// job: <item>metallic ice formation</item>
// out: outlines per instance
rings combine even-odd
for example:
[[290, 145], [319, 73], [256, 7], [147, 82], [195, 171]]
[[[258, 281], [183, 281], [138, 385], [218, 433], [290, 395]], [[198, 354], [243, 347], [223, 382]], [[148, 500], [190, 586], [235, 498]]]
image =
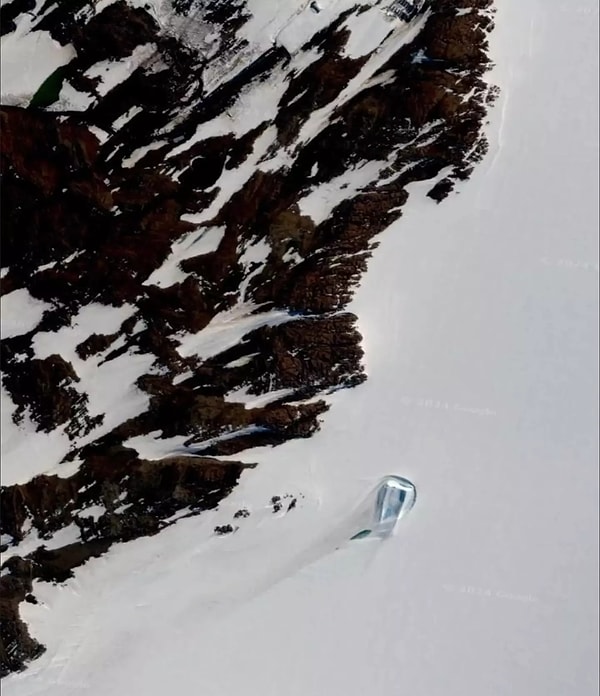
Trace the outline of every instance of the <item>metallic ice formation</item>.
[[365, 529], [354, 535], [351, 539], [357, 539], [372, 535], [382, 538], [388, 537], [393, 533], [396, 523], [410, 511], [416, 501], [416, 490], [414, 485], [408, 480], [398, 476], [389, 475], [382, 480], [377, 490], [371, 528]]

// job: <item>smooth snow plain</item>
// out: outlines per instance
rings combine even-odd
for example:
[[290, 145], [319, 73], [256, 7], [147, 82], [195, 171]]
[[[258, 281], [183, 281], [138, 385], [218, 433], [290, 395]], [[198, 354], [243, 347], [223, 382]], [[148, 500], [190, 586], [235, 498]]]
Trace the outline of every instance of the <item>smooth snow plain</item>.
[[[597, 3], [587, 0], [574, 5], [560, 0], [501, 0], [493, 36], [494, 78], [504, 91], [490, 118], [491, 152], [458, 194], [437, 207], [417, 185], [402, 219], [385, 232], [351, 308], [361, 320], [369, 379], [362, 387], [334, 395], [322, 431], [311, 439], [247, 453], [244, 459], [258, 462], [219, 510], [179, 522], [156, 537], [120, 545], [77, 571], [76, 579], [59, 589], [40, 583], [34, 588], [41, 602], [23, 609], [33, 633], [49, 650], [26, 671], [3, 681], [6, 696], [160, 695], [173, 690], [205, 696], [361, 696], [381, 693], [417, 696], [590, 696], [597, 693], [598, 618], [597, 495], [598, 214]], [[418, 490], [417, 504], [389, 540], [344, 542], [362, 501], [381, 476], [392, 473], [411, 479]], [[304, 494], [296, 511], [275, 516], [266, 504], [271, 494]], [[214, 538], [213, 525], [228, 522], [240, 506], [253, 512], [233, 536]]]

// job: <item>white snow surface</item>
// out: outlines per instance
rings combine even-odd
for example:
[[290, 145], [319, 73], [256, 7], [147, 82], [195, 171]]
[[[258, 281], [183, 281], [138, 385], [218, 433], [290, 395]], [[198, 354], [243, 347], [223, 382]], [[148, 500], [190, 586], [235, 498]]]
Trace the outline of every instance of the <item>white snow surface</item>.
[[[79, 527], [74, 523], [71, 524], [57, 531], [48, 539], [43, 539], [39, 537], [36, 530], [30, 530], [18, 547], [8, 548], [10, 549], [1, 556], [3, 561], [15, 555], [25, 555], [34, 551], [39, 547], [44, 546], [48, 549], [56, 549], [76, 542], [80, 540], [80, 532]], [[102, 508], [102, 513], [107, 511]]]
[[120, 60], [104, 60], [96, 63], [86, 71], [85, 76], [92, 78], [99, 78], [100, 81], [96, 89], [97, 93], [102, 96], [106, 94], [117, 85], [126, 80], [134, 71], [155, 54], [156, 50], [156, 45], [152, 43], [148, 43], [136, 47], [130, 55]]
[[27, 289], [21, 288], [2, 296], [0, 300], [0, 336], [4, 339], [22, 335], [34, 329], [41, 320], [45, 311], [51, 309], [51, 305], [31, 296]]
[[19, 424], [14, 423], [13, 418], [16, 407], [3, 385], [0, 392], [2, 455], [2, 485], [9, 485], [28, 482], [33, 476], [43, 473], [48, 473], [64, 456], [69, 448], [69, 441], [63, 426], [48, 433], [38, 432], [28, 413]]
[[335, 111], [341, 106], [353, 98], [364, 89], [367, 84], [373, 85], [372, 79], [377, 71], [381, 69], [390, 58], [399, 50], [402, 45], [407, 44], [414, 40], [424, 26], [428, 15], [424, 14], [416, 17], [410, 24], [400, 23], [384, 39], [378, 49], [371, 54], [356, 76], [351, 79], [335, 100], [312, 112], [301, 128], [298, 137], [299, 143], [308, 143], [330, 120]]
[[97, 303], [92, 303], [83, 307], [76, 315], [72, 317], [70, 325], [53, 332], [40, 332], [35, 335], [32, 344], [37, 358], [42, 359], [59, 352], [68, 360], [78, 364], [83, 362], [76, 354], [76, 346], [93, 333], [110, 335], [117, 332], [122, 323], [134, 313], [135, 309], [132, 305], [125, 304], [120, 307], [114, 307]]
[[374, 160], [361, 163], [357, 166], [330, 180], [315, 187], [298, 201], [301, 214], [310, 216], [314, 223], [318, 225], [329, 217], [336, 206], [347, 199], [353, 198], [364, 188], [377, 179], [381, 171], [391, 163], [387, 160], [381, 161]]
[[66, 110], [79, 111], [84, 111], [94, 103], [95, 99], [91, 93], [77, 91], [67, 80], [63, 84], [57, 100], [46, 109], [49, 111], [57, 111], [61, 112]]
[[151, 151], [159, 148], [166, 144], [166, 141], [160, 140], [152, 143], [146, 146], [141, 147], [136, 149], [129, 157], [125, 158], [122, 162], [122, 166], [126, 168], [130, 168], [144, 157]]
[[385, 15], [378, 6], [370, 8], [360, 15], [351, 15], [344, 24], [345, 28], [350, 30], [350, 35], [343, 51], [344, 56], [355, 59], [369, 54], [380, 45], [393, 28], [390, 17]]
[[[225, 228], [214, 226], [189, 233], [173, 243], [171, 252], [162, 265], [150, 275], [144, 284], [149, 285], [156, 285], [160, 287], [169, 287], [175, 283], [184, 281], [187, 275], [179, 266], [180, 262], [186, 259], [216, 251], [224, 235]], [[185, 214], [182, 219], [186, 219]]]
[[272, 310], [258, 313], [259, 306], [249, 303], [240, 303], [229, 309], [221, 312], [215, 316], [207, 326], [196, 334], [184, 334], [178, 337], [179, 346], [176, 351], [183, 357], [196, 356], [204, 361], [238, 344], [247, 333], [266, 325], [273, 326], [295, 319], [288, 312], [281, 310]]
[[7, 104], [25, 106], [43, 83], [56, 69], [70, 62], [75, 55], [75, 50], [71, 44], [63, 46], [52, 38], [47, 31], [31, 31], [34, 16], [38, 15], [43, 0], [38, 0], [31, 16], [26, 13], [20, 17], [16, 31], [2, 37], [0, 44], [1, 84], [2, 103]]
[[[3, 36], [0, 42], [1, 64], [1, 100], [3, 104], [25, 106], [31, 99], [46, 79], [58, 68], [69, 63], [77, 54], [71, 43], [63, 46], [46, 31], [31, 31], [35, 17], [40, 17], [40, 10], [44, 0], [39, 0], [31, 14], [24, 12], [17, 17], [16, 30]], [[92, 66], [86, 74], [89, 78], [101, 78], [96, 92], [101, 96], [126, 79], [155, 52], [156, 47], [152, 44], [145, 44], [134, 49], [131, 55], [118, 61], [101, 61]], [[94, 96], [79, 92], [68, 83], [63, 83], [58, 100], [48, 108], [52, 111], [68, 109], [82, 111], [88, 108], [94, 101]]]
[[[36, 583], [37, 605], [22, 604], [24, 618], [48, 650], [24, 672], [4, 679], [5, 696], [102, 696], [107, 693], [159, 696], [174, 689], [206, 695], [327, 696], [410, 692], [411, 696], [517, 695], [590, 696], [597, 693], [598, 615], [597, 517], [598, 398], [597, 159], [598, 144], [597, 7], [595, 0], [580, 0], [576, 7], [559, 0], [502, 0], [492, 35], [494, 78], [504, 91], [490, 119], [491, 152], [459, 193], [438, 206], [424, 196], [427, 186], [414, 185], [402, 219], [385, 232], [350, 309], [359, 315], [370, 379], [358, 389], [335, 393], [322, 431], [312, 438], [234, 456], [258, 463], [218, 510], [182, 520], [159, 535], [112, 547], [103, 558], [89, 560], [63, 588]], [[355, 529], [357, 501], [389, 472], [405, 476], [417, 485], [417, 504], [390, 540], [342, 543]], [[273, 494], [305, 494], [296, 510], [275, 516], [266, 504]], [[252, 512], [235, 534], [221, 538], [211, 533], [216, 524], [227, 524], [241, 506]], [[212, 328], [218, 348], [238, 339], [221, 316]], [[197, 353], [193, 337], [185, 337], [181, 354]], [[251, 329], [253, 316], [239, 307]]]
[[190, 149], [193, 145], [211, 137], [216, 137], [232, 133], [239, 137], [267, 121], [271, 121], [276, 117], [279, 103], [288, 86], [287, 71], [282, 69], [276, 69], [270, 74], [268, 79], [258, 84], [251, 84], [243, 89], [234, 103], [228, 108], [224, 117], [216, 118], [202, 123], [197, 126], [195, 134], [180, 145], [174, 148], [169, 157], [175, 156]]
[[[150, 398], [135, 386], [135, 381], [150, 370], [154, 361], [153, 356], [128, 352], [104, 363], [105, 354], [115, 348], [115, 344], [102, 353], [83, 360], [77, 354], [76, 347], [93, 333], [109, 335], [116, 332], [124, 321], [132, 314], [135, 308], [129, 304], [117, 308], [93, 303], [82, 308], [71, 320], [71, 324], [55, 332], [41, 332], [36, 334], [32, 343], [36, 358], [41, 360], [57, 353], [72, 365], [79, 379], [72, 387], [88, 396], [88, 412], [90, 416], [105, 415], [102, 423], [76, 442], [80, 446], [102, 435], [129, 418], [136, 416], [146, 408]], [[21, 423], [15, 424], [12, 419], [16, 406], [2, 387], [2, 484], [7, 485], [24, 483], [34, 476], [43, 473], [59, 473], [61, 466], [55, 472], [57, 465], [75, 444], [66, 437], [64, 425], [49, 433], [39, 432], [27, 413]]]
[[372, 5], [374, 0], [359, 1], [353, 0], [329, 0], [321, 3], [322, 12], [316, 13], [310, 8], [310, 0], [289, 0], [285, 2], [275, 3], [263, 0], [247, 0], [246, 4], [251, 16], [238, 31], [238, 36], [247, 43], [243, 48], [239, 48], [231, 55], [226, 54], [215, 60], [213, 66], [208, 66], [205, 81], [207, 91], [211, 92], [221, 84], [224, 78], [230, 79], [246, 67], [267, 50], [273, 47], [282, 46], [292, 55], [316, 33], [330, 24], [343, 12], [356, 6]]
[[295, 389], [285, 388], [274, 390], [259, 394], [253, 394], [248, 391], [248, 387], [241, 387], [225, 394], [225, 400], [229, 402], [239, 403], [243, 403], [246, 409], [250, 409], [262, 407], [272, 402], [282, 398], [290, 396]]

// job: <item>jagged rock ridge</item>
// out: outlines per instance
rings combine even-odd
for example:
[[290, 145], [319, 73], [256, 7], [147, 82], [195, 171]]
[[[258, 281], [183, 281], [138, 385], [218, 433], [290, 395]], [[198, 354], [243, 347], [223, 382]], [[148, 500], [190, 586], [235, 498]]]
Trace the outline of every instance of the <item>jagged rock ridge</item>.
[[[18, 602], [30, 600], [33, 578], [63, 582], [77, 566], [119, 541], [157, 532], [177, 513], [195, 514], [217, 505], [236, 483], [245, 465], [217, 457], [314, 433], [331, 391], [360, 384], [365, 378], [356, 318], [345, 310], [380, 232], [400, 216], [410, 182], [431, 179], [430, 196], [440, 202], [487, 151], [481, 125], [496, 91], [485, 82], [487, 35], [492, 26], [490, 0], [431, 3], [407, 23], [386, 10], [387, 2], [338, 3], [336, 12], [298, 2], [294, 12], [251, 13], [258, 3], [208, 1], [134, 6], [125, 2], [25, 3], [15, 0], [3, 7], [8, 35], [33, 10], [32, 31], [47, 32], [75, 56], [51, 75], [29, 104], [2, 107], [2, 294], [11, 307], [40, 307], [38, 321], [15, 328], [2, 340], [3, 389], [14, 428], [22, 435], [22, 447], [11, 452], [18, 467], [30, 444], [46, 437], [52, 444], [30, 468], [41, 476], [22, 475], [2, 489], [6, 551], [0, 656], [3, 673], [18, 669], [42, 650], [18, 617]], [[38, 535], [40, 548], [21, 558], [20, 545]], [[59, 531], [76, 529], [76, 542], [58, 547]]]

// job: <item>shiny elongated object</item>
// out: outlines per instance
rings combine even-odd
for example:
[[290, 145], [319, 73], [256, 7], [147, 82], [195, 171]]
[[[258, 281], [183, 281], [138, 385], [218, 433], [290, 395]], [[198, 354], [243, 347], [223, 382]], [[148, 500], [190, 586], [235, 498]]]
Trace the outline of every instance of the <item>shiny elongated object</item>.
[[380, 483], [376, 491], [371, 528], [364, 529], [354, 535], [352, 539], [362, 538], [368, 536], [376, 536], [383, 538], [390, 536], [393, 532], [397, 522], [405, 516], [413, 507], [416, 499], [416, 488], [409, 480], [398, 476], [388, 475]]

